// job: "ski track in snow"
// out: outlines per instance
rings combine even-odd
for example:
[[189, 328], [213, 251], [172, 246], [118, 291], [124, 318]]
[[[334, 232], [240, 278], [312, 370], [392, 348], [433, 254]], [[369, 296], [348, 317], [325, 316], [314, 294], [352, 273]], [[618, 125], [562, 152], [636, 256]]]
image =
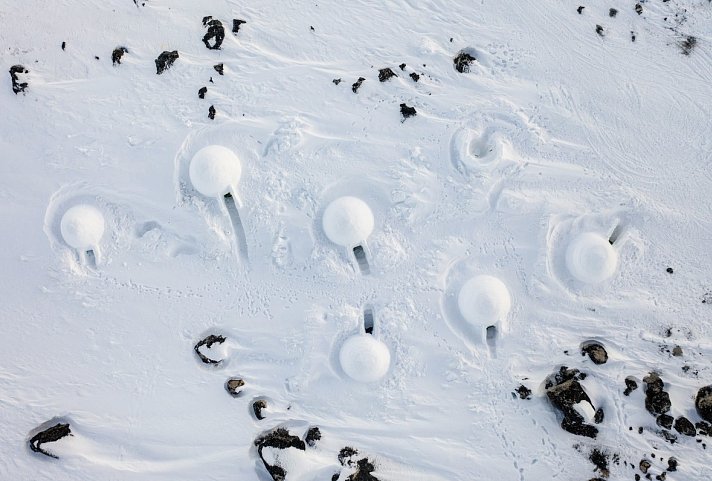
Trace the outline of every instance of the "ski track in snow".
[[[253, 439], [281, 425], [300, 436], [316, 425], [324, 435], [317, 447], [280, 453], [291, 481], [348, 477], [335, 456], [346, 445], [375, 461], [379, 480], [585, 480], [596, 476], [587, 457], [594, 446], [621, 455], [609, 479], [633, 479], [629, 464], [648, 456], [655, 474], [667, 467], [658, 458], [678, 457], [681, 467], [668, 480], [705, 480], [712, 474], [700, 444], [683, 436], [672, 446], [656, 434], [655, 419], [644, 410], [643, 376], [659, 370], [673, 401], [672, 415], [696, 420], [693, 393], [712, 382], [709, 306], [700, 302], [710, 288], [711, 196], [712, 8], [706, 0], [647, 1], [642, 15], [622, 3], [615, 18], [608, 17], [608, 5], [587, 5], [580, 16], [572, 2], [461, 2], [396, 0], [345, 3], [219, 2], [208, 7], [187, 1], [40, 2], [33, 0], [0, 8], [0, 71], [19, 63], [29, 69], [27, 94], [14, 95], [6, 73], [0, 89], [1, 210], [5, 226], [1, 235], [3, 353], [0, 368], [0, 478], [47, 480], [271, 479], [258, 458]], [[584, 388], [607, 416], [595, 441], [565, 433], [545, 394], [544, 379], [563, 364], [587, 372]], [[498, 276], [511, 290], [512, 312], [491, 346], [458, 314], [456, 293], [466, 278], [482, 273]], [[194, 153], [209, 144], [225, 145], [242, 160], [243, 176], [234, 193], [240, 224], [233, 223], [221, 199], [205, 198], [192, 187], [187, 169]], [[376, 228], [364, 245], [370, 274], [362, 275], [352, 251], [330, 243], [321, 228], [321, 214], [330, 201], [345, 195], [360, 196], [373, 210]], [[374, 309], [374, 334], [391, 349], [392, 365], [382, 382], [363, 386], [350, 381], [339, 365], [337, 352], [348, 337], [362, 330], [365, 307]], [[617, 225], [622, 235], [613, 245], [620, 259], [615, 277], [599, 286], [584, 285], [570, 277], [564, 259], [569, 239], [588, 230], [608, 237]], [[101, 209], [107, 225], [95, 266], [83, 259], [62, 240], [58, 224], [66, 208], [87, 202]], [[70, 423], [73, 435], [45, 447], [61, 459], [44, 458], [27, 449], [28, 434], [50, 419]], [[222, 21], [227, 33], [221, 50], [206, 50], [201, 41], [205, 14]], [[224, 361], [208, 367], [196, 358], [192, 346], [211, 333], [228, 338], [210, 351]], [[610, 361], [599, 367], [580, 355], [580, 344], [591, 339], [605, 344]], [[154, 60], [164, 49], [181, 55], [163, 75], [156, 75]], [[452, 58], [463, 50], [478, 57], [469, 73], [456, 72]], [[222, 386], [233, 375], [247, 382], [240, 397], [229, 397]], [[688, 34], [699, 40], [689, 57], [681, 54], [678, 43]], [[267, 400], [266, 419], [259, 422], [251, 411], [254, 399]], [[514, 399], [513, 390], [523, 383], [533, 391], [531, 400]], [[416, 107], [417, 116], [400, 121], [400, 103]], [[628, 397], [622, 394], [628, 375], [641, 386]], [[390, 67], [398, 77], [380, 83], [377, 69]], [[126, 46], [121, 65], [111, 66], [111, 51]], [[233, 17], [247, 20], [236, 35], [230, 32]], [[666, 349], [681, 345], [684, 357], [672, 357]], [[360, 77], [366, 78], [356, 95], [350, 86]], [[224, 77], [212, 67], [224, 63]]]

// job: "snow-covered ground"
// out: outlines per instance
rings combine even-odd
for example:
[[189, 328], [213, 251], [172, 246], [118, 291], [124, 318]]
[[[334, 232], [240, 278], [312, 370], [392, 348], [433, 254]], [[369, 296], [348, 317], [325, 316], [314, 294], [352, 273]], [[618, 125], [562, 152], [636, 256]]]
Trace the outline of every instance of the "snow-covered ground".
[[[278, 426], [301, 438], [314, 425], [323, 435], [314, 447], [264, 450], [265, 460], [282, 465], [289, 481], [346, 480], [355, 470], [336, 459], [341, 448], [352, 446], [373, 463], [377, 480], [583, 480], [603, 476], [588, 459], [594, 447], [610, 455], [610, 479], [633, 479], [645, 457], [655, 480], [673, 455], [680, 464], [667, 480], [710, 480], [709, 438], [682, 436], [670, 444], [645, 408], [642, 377], [657, 370], [672, 400], [670, 415], [700, 421], [693, 397], [712, 380], [712, 303], [712, 218], [712, 6], [708, 0], [647, 0], [638, 15], [634, 2], [384, 0], [337, 2], [147, 0], [75, 1], [0, 1], [0, 293], [0, 480], [270, 480], [253, 441]], [[545, 392], [545, 379], [562, 365], [587, 373], [582, 383], [595, 406], [606, 412], [596, 440], [565, 432]], [[361, 198], [374, 213], [374, 230], [363, 243], [367, 272], [349, 249], [328, 241], [321, 217], [329, 202], [346, 195]], [[188, 168], [194, 153], [213, 143], [229, 148], [240, 158], [242, 172], [230, 202], [201, 195], [192, 185]], [[495, 276], [507, 287], [512, 307], [489, 340], [485, 327], [468, 323], [457, 308], [460, 287], [477, 275]], [[359, 384], [344, 373], [338, 360], [344, 340], [362, 332], [366, 309], [373, 313], [373, 335], [389, 349], [390, 366], [382, 380]], [[584, 232], [613, 238], [614, 274], [600, 283], [584, 284], [589, 259], [579, 260], [584, 274], [574, 278], [567, 265], [569, 242]], [[104, 233], [92, 256], [68, 246], [61, 234], [63, 213], [80, 203], [96, 207], [104, 215]], [[59, 460], [29, 450], [28, 441], [38, 430], [68, 422], [73, 435], [43, 446]], [[221, 50], [208, 50], [202, 41], [207, 15], [222, 22], [227, 33]], [[593, 339], [606, 347], [609, 362], [597, 366], [581, 354], [581, 345]], [[220, 364], [202, 364], [192, 347], [212, 333], [227, 340], [205, 351]], [[26, 93], [13, 94], [9, 69], [25, 66]], [[162, 51], [180, 53], [172, 67], [157, 76], [154, 61]], [[469, 72], [457, 72], [452, 61], [462, 50], [476, 58]], [[232, 398], [223, 387], [230, 376], [245, 380], [243, 394]], [[252, 413], [255, 399], [267, 402], [262, 421]], [[522, 383], [534, 392], [527, 401], [513, 393]], [[128, 49], [117, 66], [110, 59], [117, 46]], [[623, 395], [629, 375], [636, 379], [639, 389]], [[379, 83], [382, 68], [390, 68], [398, 76]], [[417, 115], [404, 119], [400, 104], [416, 108]], [[233, 35], [233, 19], [246, 20]]]

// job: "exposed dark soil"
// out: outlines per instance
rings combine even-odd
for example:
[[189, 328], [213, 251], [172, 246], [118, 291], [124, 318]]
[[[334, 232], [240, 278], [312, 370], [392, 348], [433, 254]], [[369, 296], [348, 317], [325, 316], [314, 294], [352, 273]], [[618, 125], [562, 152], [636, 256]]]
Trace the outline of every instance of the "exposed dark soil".
[[128, 49], [125, 47], [121, 46], [116, 48], [115, 48], [112, 53], [112, 64], [114, 65], [121, 64], [121, 60], [124, 54], [128, 53]]
[[38, 433], [29, 440], [29, 444], [30, 448], [33, 452], [37, 452], [53, 458], [57, 459], [59, 457], [43, 449], [41, 445], [48, 443], [55, 442], [67, 436], [71, 435], [70, 425], [67, 423], [59, 423], [55, 425], [39, 433]]
[[313, 448], [316, 444], [320, 440], [322, 436], [319, 427], [311, 427], [307, 432], [305, 439], [306, 444]]
[[415, 116], [417, 113], [416, 109], [413, 107], [408, 106], [404, 103], [400, 103], [400, 111], [403, 118], [403, 121], [408, 118]]
[[219, 364], [224, 360], [216, 360], [209, 358], [200, 352], [200, 348], [204, 346], [210, 349], [215, 344], [221, 344], [226, 341], [226, 337], [219, 335], [209, 335], [204, 339], [200, 341], [194, 346], [194, 350], [202, 362], [206, 364], [215, 365]]
[[689, 56], [697, 44], [697, 39], [693, 36], [689, 36], [682, 40], [679, 44], [681, 51], [684, 55]]
[[28, 82], [20, 82], [19, 74], [26, 74], [30, 72], [21, 65], [13, 65], [9, 70], [11, 76], [12, 84], [12, 89], [15, 94], [25, 91], [28, 86]]
[[362, 84], [365, 80], [366, 79], [362, 77], [358, 77], [360, 78], [353, 84], [352, 85], [352, 91], [353, 93], [357, 93]]
[[391, 68], [384, 68], [379, 70], [379, 77], [378, 77], [380, 82], [384, 82], [389, 80], [394, 77], [398, 77], [395, 73]]
[[155, 61], [158, 76], [166, 70], [170, 68], [173, 64], [179, 57], [178, 51], [163, 51], [158, 57]]
[[461, 73], [466, 73], [470, 72], [471, 64], [476, 61], [475, 57], [464, 51], [461, 51], [453, 60], [454, 66], [457, 71]]

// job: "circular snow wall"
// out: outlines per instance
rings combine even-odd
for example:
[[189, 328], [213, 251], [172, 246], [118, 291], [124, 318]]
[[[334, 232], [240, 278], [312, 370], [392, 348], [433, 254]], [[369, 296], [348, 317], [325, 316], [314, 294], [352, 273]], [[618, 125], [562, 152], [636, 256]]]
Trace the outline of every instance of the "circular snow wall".
[[226, 194], [239, 182], [242, 171], [240, 161], [233, 151], [223, 146], [217, 145], [210, 145], [199, 150], [193, 157], [190, 164], [189, 175], [193, 186], [202, 194], [208, 197], [217, 197]]
[[468, 280], [459, 291], [458, 300], [458, 307], [465, 320], [471, 324], [478, 326], [487, 327], [493, 325], [506, 318], [511, 308], [511, 299], [509, 291], [504, 283], [496, 277], [485, 275], [479, 275]]
[[339, 355], [339, 360], [342, 368], [349, 377], [356, 381], [365, 383], [378, 381], [387, 373], [390, 367], [391, 357], [388, 347], [382, 342], [376, 339], [372, 335], [366, 334], [360, 334], [351, 337], [345, 341], [341, 348]]
[[582, 282], [592, 284], [599, 283], [608, 279], [615, 273], [618, 265], [618, 254], [606, 238], [594, 233], [585, 233], [579, 235], [569, 244], [566, 254], [566, 264], [569, 271], [573, 277]]
[[70, 208], [64, 214], [61, 220], [60, 227], [61, 233], [63, 238], [68, 245], [76, 249], [81, 250], [95, 249], [98, 245], [104, 233], [105, 227], [105, 222], [102, 213], [96, 208], [90, 205], [81, 204]]
[[323, 213], [322, 224], [323, 228], [328, 238], [335, 243], [347, 247], [353, 247], [364, 241], [372, 233], [374, 226], [374, 216], [369, 206], [364, 201], [355, 197], [348, 196], [338, 198], [329, 204]]

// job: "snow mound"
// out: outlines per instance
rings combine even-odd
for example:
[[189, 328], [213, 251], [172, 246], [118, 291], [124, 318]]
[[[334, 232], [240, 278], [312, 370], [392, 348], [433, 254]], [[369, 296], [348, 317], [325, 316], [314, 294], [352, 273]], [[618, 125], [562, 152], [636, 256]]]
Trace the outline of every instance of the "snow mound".
[[217, 145], [211, 145], [201, 149], [192, 158], [189, 170], [190, 179], [194, 187], [202, 194], [208, 197], [216, 197], [226, 194], [239, 182], [242, 171], [240, 161], [233, 151], [223, 146]]
[[618, 254], [605, 237], [590, 232], [581, 234], [572, 241], [569, 245], [566, 254], [566, 264], [569, 271], [573, 277], [582, 282], [592, 284], [599, 283], [608, 279], [615, 273], [618, 263]]
[[391, 359], [390, 351], [384, 343], [367, 334], [360, 334], [347, 339], [340, 350], [339, 357], [340, 363], [345, 373], [351, 378], [357, 381], [366, 383], [377, 381], [383, 377], [389, 370]]
[[72, 207], [66, 211], [61, 220], [60, 228], [62, 236], [67, 244], [76, 249], [83, 250], [93, 249], [97, 247], [103, 235], [105, 227], [104, 217], [98, 209], [90, 205], [83, 204]]
[[479, 275], [468, 280], [461, 288], [458, 297], [459, 310], [466, 321], [472, 324], [486, 326], [493, 325], [507, 316], [511, 308], [511, 297], [508, 289], [502, 281], [495, 277], [487, 275]]
[[330, 203], [324, 212], [322, 222], [323, 228], [328, 238], [335, 243], [347, 247], [352, 247], [364, 241], [372, 233], [374, 226], [374, 219], [373, 214], [370, 208], [365, 202], [358, 198], [349, 196], [345, 196], [337, 199]]

